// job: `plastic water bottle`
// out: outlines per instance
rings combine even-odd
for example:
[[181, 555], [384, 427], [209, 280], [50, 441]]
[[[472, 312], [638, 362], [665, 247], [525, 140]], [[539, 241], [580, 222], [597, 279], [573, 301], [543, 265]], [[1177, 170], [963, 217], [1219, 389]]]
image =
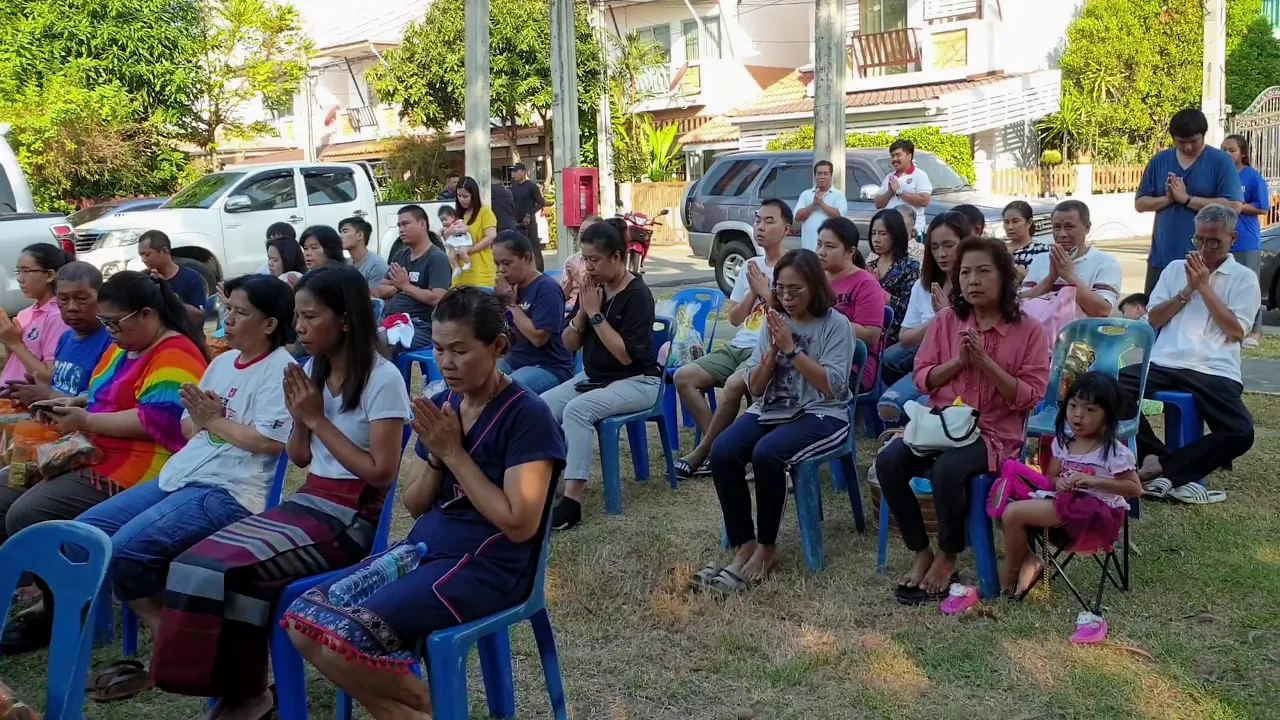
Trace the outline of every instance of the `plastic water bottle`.
[[417, 567], [427, 550], [425, 543], [400, 545], [388, 551], [368, 564], [363, 568], [336, 582], [331, 586], [328, 593], [330, 602], [338, 606], [347, 606], [358, 605], [378, 590], [412, 571]]

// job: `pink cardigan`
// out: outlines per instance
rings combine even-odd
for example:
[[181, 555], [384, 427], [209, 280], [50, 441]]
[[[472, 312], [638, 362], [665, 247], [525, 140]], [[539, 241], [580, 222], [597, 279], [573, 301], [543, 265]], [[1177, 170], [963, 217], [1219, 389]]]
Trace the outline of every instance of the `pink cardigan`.
[[1048, 382], [1051, 358], [1042, 324], [1025, 313], [1019, 321], [1012, 323], [1002, 320], [981, 335], [985, 352], [1003, 369], [1017, 379], [1016, 400], [1011, 404], [1001, 396], [996, 386], [982, 370], [976, 367], [965, 368], [950, 382], [930, 392], [926, 383], [929, 372], [935, 367], [958, 356], [960, 331], [977, 328], [974, 316], [961, 320], [950, 307], [937, 313], [915, 358], [913, 377], [916, 387], [929, 395], [928, 406], [933, 407], [950, 406], [958, 396], [967, 405], [979, 411], [979, 431], [987, 446], [989, 470], [998, 471], [1004, 460], [1019, 457], [1025, 439], [1024, 432], [1027, 413], [1043, 398]]

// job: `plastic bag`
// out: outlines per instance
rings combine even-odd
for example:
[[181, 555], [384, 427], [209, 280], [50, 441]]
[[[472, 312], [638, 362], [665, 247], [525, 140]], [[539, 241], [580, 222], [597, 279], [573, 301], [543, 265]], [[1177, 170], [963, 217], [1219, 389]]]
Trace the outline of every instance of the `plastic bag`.
[[686, 365], [703, 356], [705, 352], [701, 335], [693, 326], [693, 319], [699, 307], [698, 303], [686, 303], [676, 309], [675, 318], [675, 331], [668, 354], [668, 360], [677, 365]]
[[40, 714], [19, 700], [9, 688], [0, 681], [0, 720], [40, 720]]
[[101, 455], [96, 447], [82, 432], [74, 432], [55, 441], [38, 446], [36, 450], [36, 466], [43, 477], [50, 478], [93, 463]]
[[668, 299], [655, 303], [655, 316], [660, 317], [674, 317], [676, 310], [674, 300]]
[[1075, 285], [1060, 287], [1053, 293], [1038, 297], [1021, 300], [1021, 309], [1041, 323], [1044, 328], [1051, 356], [1059, 334], [1070, 323], [1080, 316], [1076, 301]]

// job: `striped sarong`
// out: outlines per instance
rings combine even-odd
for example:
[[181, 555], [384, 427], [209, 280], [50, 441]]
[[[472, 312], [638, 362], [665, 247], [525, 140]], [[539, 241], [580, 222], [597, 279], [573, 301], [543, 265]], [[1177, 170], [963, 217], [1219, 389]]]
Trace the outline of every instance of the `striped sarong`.
[[162, 690], [185, 695], [222, 697], [232, 701], [253, 697], [266, 690], [272, 603], [285, 585], [297, 579], [353, 565], [368, 555], [386, 492], [354, 480], [335, 480], [309, 475], [298, 493], [275, 508], [237, 522], [199, 542], [172, 562], [164, 593], [162, 614], [150, 669], [152, 679]]

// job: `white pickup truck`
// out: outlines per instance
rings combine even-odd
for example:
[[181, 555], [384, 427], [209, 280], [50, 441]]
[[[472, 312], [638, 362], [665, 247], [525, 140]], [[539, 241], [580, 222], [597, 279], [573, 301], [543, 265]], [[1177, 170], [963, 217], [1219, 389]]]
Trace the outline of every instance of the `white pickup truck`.
[[72, 227], [62, 213], [44, 213], [36, 211], [30, 190], [21, 167], [5, 138], [9, 129], [7, 124], [0, 123], [0, 306], [11, 316], [32, 303], [21, 292], [13, 269], [23, 248], [34, 243], [53, 243], [74, 255]]
[[[362, 217], [375, 227], [369, 250], [385, 257], [398, 237], [396, 214], [404, 202], [379, 203], [371, 174], [366, 165], [322, 162], [235, 166], [202, 177], [179, 191], [158, 208], [106, 218], [76, 227], [75, 242], [80, 258], [100, 268], [105, 276], [124, 269], [143, 269], [135, 248], [140, 234], [155, 228], [169, 235], [178, 262], [201, 272], [210, 288], [216, 281], [257, 271], [266, 261], [266, 228], [279, 221], [291, 224], [300, 235], [307, 226], [322, 224], [336, 228], [342, 219], [353, 216]], [[433, 231], [440, 232], [437, 210], [444, 202], [418, 202], [426, 211]]]

